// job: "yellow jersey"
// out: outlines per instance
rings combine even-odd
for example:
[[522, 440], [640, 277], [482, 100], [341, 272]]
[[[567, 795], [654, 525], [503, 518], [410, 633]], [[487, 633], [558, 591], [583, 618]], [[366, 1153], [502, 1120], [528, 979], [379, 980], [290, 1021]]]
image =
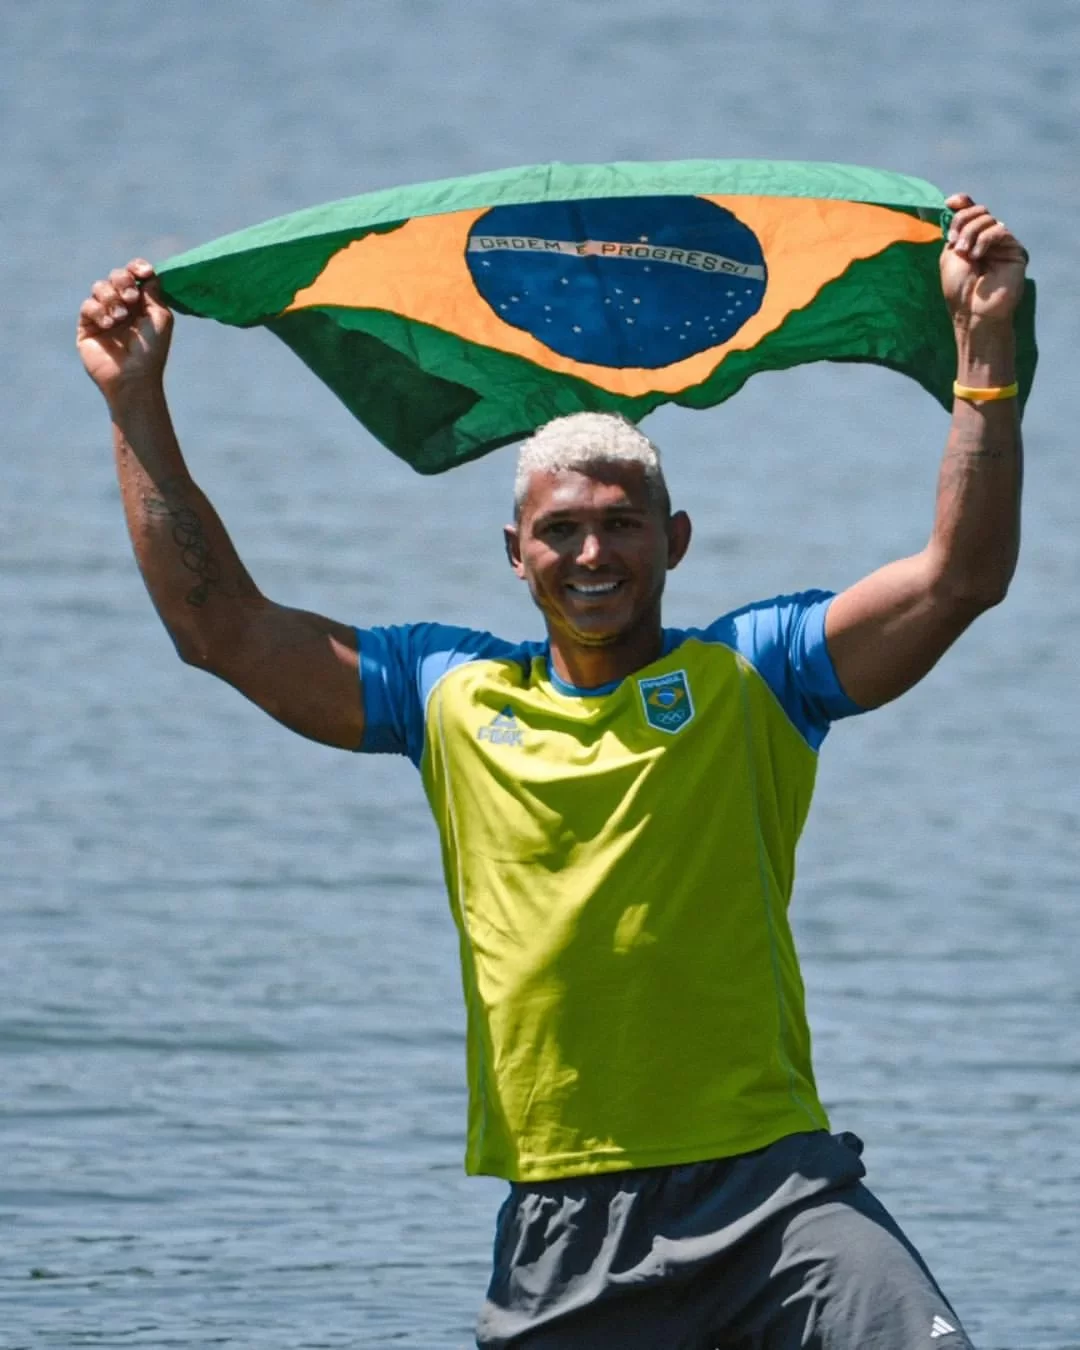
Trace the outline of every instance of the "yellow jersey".
[[814, 1084], [803, 987], [788, 918], [797, 841], [811, 801], [818, 750], [832, 720], [859, 711], [839, 686], [825, 643], [824, 620], [831, 595], [812, 591], [748, 606], [701, 630], [666, 630], [660, 658], [616, 684], [590, 690], [568, 687], [551, 671], [546, 643], [510, 643], [490, 635], [430, 623], [358, 631], [366, 724], [363, 751], [407, 753], [417, 765], [440, 833], [446, 883], [459, 937], [467, 1016], [469, 1107], [466, 1170], [529, 1181], [726, 1157], [762, 1147], [789, 1133], [829, 1127]]

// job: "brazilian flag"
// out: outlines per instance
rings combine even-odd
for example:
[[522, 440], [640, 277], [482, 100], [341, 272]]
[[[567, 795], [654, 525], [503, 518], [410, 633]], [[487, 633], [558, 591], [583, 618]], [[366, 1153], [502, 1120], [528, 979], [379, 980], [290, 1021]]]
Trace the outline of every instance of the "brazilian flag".
[[[173, 258], [157, 268], [167, 300], [180, 311], [240, 326], [265, 325], [286, 343], [384, 445], [422, 473], [436, 473], [523, 437], [553, 417], [584, 410], [613, 411], [637, 421], [664, 402], [704, 409], [731, 397], [753, 374], [820, 360], [874, 362], [907, 374], [949, 408], [956, 349], [938, 278], [938, 258], [949, 215], [941, 193], [925, 181], [888, 172], [833, 164], [751, 161], [688, 161], [664, 164], [540, 165], [363, 195], [272, 220]], [[1030, 282], [1018, 319], [1021, 397], [1026, 399], [1035, 369], [1034, 288]]]

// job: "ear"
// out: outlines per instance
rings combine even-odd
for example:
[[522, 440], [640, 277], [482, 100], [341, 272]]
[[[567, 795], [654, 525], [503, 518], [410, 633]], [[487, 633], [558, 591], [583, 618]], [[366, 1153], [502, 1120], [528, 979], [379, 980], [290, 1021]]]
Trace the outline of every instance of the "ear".
[[692, 533], [691, 521], [687, 513], [680, 510], [672, 514], [667, 525], [668, 547], [668, 557], [667, 564], [668, 570], [675, 568], [681, 562], [689, 547]]
[[505, 551], [510, 565], [519, 579], [524, 579], [525, 574], [521, 556], [519, 525], [513, 524], [508, 524], [503, 529]]

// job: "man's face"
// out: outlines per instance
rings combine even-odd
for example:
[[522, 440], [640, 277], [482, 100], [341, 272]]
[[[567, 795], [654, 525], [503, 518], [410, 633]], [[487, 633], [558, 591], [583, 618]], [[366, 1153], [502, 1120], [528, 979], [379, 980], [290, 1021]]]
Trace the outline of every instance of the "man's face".
[[605, 646], [627, 637], [644, 624], [658, 623], [660, 601], [668, 569], [680, 561], [689, 542], [689, 521], [682, 511], [669, 517], [650, 497], [643, 465], [630, 463], [596, 465], [585, 472], [570, 470], [533, 474], [517, 525], [506, 527], [507, 552], [517, 575], [527, 581], [533, 598], [552, 626], [584, 646]]

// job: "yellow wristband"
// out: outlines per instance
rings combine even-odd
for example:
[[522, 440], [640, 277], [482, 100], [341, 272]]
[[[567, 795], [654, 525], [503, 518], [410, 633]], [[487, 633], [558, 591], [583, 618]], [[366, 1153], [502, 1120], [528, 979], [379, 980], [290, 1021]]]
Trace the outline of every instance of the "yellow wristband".
[[1018, 383], [1014, 382], [1006, 386], [978, 388], [965, 386], [954, 381], [953, 392], [957, 398], [975, 401], [996, 401], [1017, 398], [1019, 390]]

